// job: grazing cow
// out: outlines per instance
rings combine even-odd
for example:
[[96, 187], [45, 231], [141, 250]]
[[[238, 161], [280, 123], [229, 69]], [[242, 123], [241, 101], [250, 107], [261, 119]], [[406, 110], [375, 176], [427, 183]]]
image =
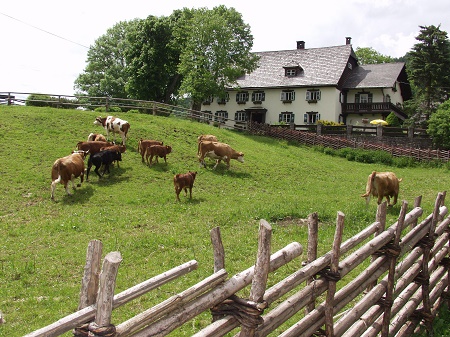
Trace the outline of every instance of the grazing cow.
[[183, 188], [187, 197], [187, 189], [189, 189], [190, 195], [190, 199], [192, 199], [192, 190], [195, 178], [196, 178], [197, 172], [193, 172], [189, 171], [188, 173], [184, 174], [176, 174], [174, 177], [174, 184], [176, 196], [176, 201], [180, 201], [179, 195]]
[[198, 155], [200, 152], [200, 143], [203, 141], [211, 141], [218, 142], [217, 137], [213, 135], [209, 134], [205, 135], [201, 134], [203, 135], [198, 136]]
[[162, 141], [152, 140], [145, 140], [141, 138], [138, 143], [138, 152], [141, 154], [142, 158], [142, 162], [144, 162], [144, 158], [147, 148], [152, 145], [163, 145], [163, 143]]
[[[167, 162], [166, 158], [167, 154], [171, 153], [172, 149], [171, 146], [165, 145], [166, 146], [160, 145], [152, 145], [148, 147], [147, 146], [146, 155], [146, 161], [149, 166], [151, 166], [153, 157], [157, 158], [155, 160], [158, 164], [158, 157], [163, 158], [164, 158], [166, 164], [168, 163]], [[150, 156], [150, 161], [149, 159]]]
[[[126, 151], [126, 146], [124, 145], [111, 145], [113, 146], [108, 146], [100, 148], [100, 151], [106, 151], [106, 150], [123, 153]], [[119, 164], [118, 160], [117, 162], [117, 166], [120, 167]]]
[[88, 141], [86, 142], [78, 142], [77, 144], [77, 148], [78, 150], [89, 151], [90, 155], [100, 152], [100, 149], [104, 147], [112, 146], [115, 144], [111, 142], [93, 141]]
[[[109, 165], [114, 161], [121, 161], [121, 151], [115, 151], [105, 150], [107, 151], [102, 151], [92, 155], [89, 157], [87, 170], [86, 175], [86, 182], [89, 178], [89, 173], [92, 166], [95, 166], [94, 172], [101, 178], [106, 172], [110, 173], [109, 169]], [[102, 174], [99, 173], [99, 168], [103, 165], [104, 167]]]
[[[377, 198], [377, 203], [381, 204], [383, 197], [386, 197], [389, 206], [396, 205], [399, 191], [399, 183], [403, 180], [397, 178], [393, 172], [379, 172], [373, 171], [368, 177], [366, 188], [366, 193], [360, 196], [366, 198], [366, 203], [368, 204], [372, 195]], [[390, 197], [394, 196], [393, 205], [390, 204]]]
[[106, 140], [105, 136], [101, 134], [91, 133], [90, 133], [88, 137], [87, 141], [102, 141], [106, 142]]
[[87, 152], [83, 151], [73, 151], [71, 155], [61, 158], [57, 159], [54, 163], [52, 167], [51, 178], [52, 176], [51, 191], [51, 199], [54, 200], [54, 192], [57, 184], [59, 183], [63, 184], [68, 196], [72, 194], [69, 192], [68, 182], [71, 181], [72, 183], [72, 188], [75, 189], [74, 178], [80, 177], [80, 182], [76, 187], [80, 187], [84, 177], [84, 160]]
[[198, 156], [200, 164], [200, 167], [206, 167], [205, 158], [206, 157], [216, 160], [216, 165], [212, 168], [215, 169], [221, 160], [225, 161], [229, 170], [230, 166], [230, 160], [235, 159], [240, 162], [244, 163], [243, 152], [238, 152], [231, 148], [228, 144], [217, 142], [205, 141], [199, 142], [199, 151]]
[[130, 128], [130, 124], [126, 121], [116, 117], [110, 116], [102, 118], [100, 115], [94, 122], [94, 125], [98, 125], [103, 127], [106, 131], [108, 140], [109, 138], [109, 133], [112, 132], [113, 134], [113, 139], [115, 143], [115, 134], [117, 133], [121, 136], [122, 140], [122, 144], [125, 145], [128, 132]]

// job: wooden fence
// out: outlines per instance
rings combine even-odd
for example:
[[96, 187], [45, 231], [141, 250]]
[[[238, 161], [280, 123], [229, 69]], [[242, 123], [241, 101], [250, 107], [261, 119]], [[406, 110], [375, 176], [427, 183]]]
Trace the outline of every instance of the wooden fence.
[[425, 160], [439, 160], [448, 162], [450, 159], [450, 150], [434, 150], [430, 148], [423, 149], [419, 148], [403, 146], [392, 146], [386, 145], [383, 141], [377, 142], [375, 137], [363, 138], [351, 138], [327, 135], [310, 132], [300, 131], [288, 128], [272, 126], [264, 124], [252, 123], [247, 130], [249, 133], [264, 136], [298, 142], [310, 146], [320, 146], [329, 147], [334, 149], [347, 148], [357, 148], [371, 150], [380, 150], [385, 151], [396, 157], [411, 157], [418, 161]]
[[[26, 336], [57, 336], [72, 329], [74, 336], [166, 336], [203, 312], [210, 310], [214, 322], [196, 333], [195, 337], [213, 337], [224, 336], [236, 329], [235, 336], [267, 336], [282, 325], [284, 330], [278, 335], [282, 337], [315, 336], [410, 336], [422, 326], [432, 333], [432, 322], [441, 304], [449, 305], [450, 217], [444, 203], [446, 192], [437, 195], [433, 212], [422, 220], [421, 197], [416, 198], [412, 209], [407, 213], [408, 203], [403, 201], [397, 222], [386, 228], [386, 202], [379, 204], [374, 222], [359, 233], [342, 243], [345, 215], [341, 212], [337, 213], [335, 237], [332, 250], [317, 258], [318, 218], [316, 212], [308, 216], [308, 239], [307, 256], [304, 266], [266, 290], [269, 274], [301, 255], [303, 250], [299, 243], [294, 242], [270, 256], [272, 228], [264, 219], [260, 221], [259, 242], [255, 265], [227, 279], [224, 250], [219, 228], [211, 229], [214, 257], [214, 273], [205, 279], [124, 322], [114, 325], [111, 321], [112, 310], [148, 292], [197, 268], [197, 262], [193, 260], [147, 280], [114, 296], [115, 281], [122, 258], [119, 252], [112, 252], [106, 255], [101, 269], [102, 242], [94, 240], [89, 243], [80, 296], [78, 311]], [[239, 298], [235, 293], [251, 285], [248, 299]], [[287, 328], [283, 324], [288, 320], [298, 320]]]

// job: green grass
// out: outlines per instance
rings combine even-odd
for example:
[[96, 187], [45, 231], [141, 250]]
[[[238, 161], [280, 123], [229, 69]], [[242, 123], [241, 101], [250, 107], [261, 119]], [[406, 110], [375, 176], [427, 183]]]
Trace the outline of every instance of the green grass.
[[[337, 211], [341, 211], [346, 215], [344, 240], [349, 238], [374, 221], [377, 204], [373, 199], [367, 208], [363, 197], [367, 175], [373, 171], [393, 170], [402, 180], [399, 199], [408, 201], [411, 209], [415, 197], [423, 195], [424, 217], [432, 212], [437, 193], [446, 190], [450, 183], [449, 171], [442, 168], [395, 168], [385, 165], [351, 162], [344, 158], [330, 156], [289, 142], [248, 135], [187, 120], [139, 114], [117, 114], [131, 123], [127, 148], [119, 168], [113, 167], [110, 174], [99, 180], [95, 174], [70, 196], [66, 196], [62, 185], [57, 185], [54, 202], [50, 200], [51, 166], [56, 159], [67, 155], [92, 132], [103, 132], [93, 122], [98, 113], [72, 110], [60, 110], [49, 108], [0, 106], [1, 120], [0, 181], [2, 189], [0, 196], [0, 308], [7, 320], [0, 328], [0, 336], [20, 336], [40, 328], [76, 311], [87, 246], [91, 239], [103, 241], [103, 252], [120, 251], [123, 258], [117, 280], [116, 293], [192, 259], [200, 263], [197, 270], [154, 291], [114, 312], [112, 323], [116, 324], [194, 284], [213, 272], [213, 257], [209, 231], [216, 226], [220, 227], [226, 255], [226, 269], [231, 276], [253, 265], [256, 257], [259, 219], [265, 219], [273, 225], [272, 252], [276, 251], [294, 241], [302, 244], [306, 254], [307, 228], [297, 224], [297, 219], [305, 219], [311, 212], [318, 212], [320, 223], [319, 250], [321, 254], [331, 249]], [[196, 156], [198, 134], [215, 134], [219, 139], [245, 154], [245, 164], [233, 160], [229, 171], [224, 164], [212, 171], [213, 161], [207, 161], [208, 168], [200, 168]], [[140, 137], [161, 140], [173, 148], [166, 166], [163, 160], [151, 167], [144, 165], [137, 151], [137, 143]], [[189, 171], [198, 171], [191, 200], [180, 194], [181, 202], [176, 202], [172, 175]], [[189, 336], [211, 321], [207, 312], [179, 329], [173, 336]], [[269, 285], [274, 284], [301, 266], [303, 256], [269, 277]], [[400, 204], [388, 210], [388, 225], [397, 220]]]

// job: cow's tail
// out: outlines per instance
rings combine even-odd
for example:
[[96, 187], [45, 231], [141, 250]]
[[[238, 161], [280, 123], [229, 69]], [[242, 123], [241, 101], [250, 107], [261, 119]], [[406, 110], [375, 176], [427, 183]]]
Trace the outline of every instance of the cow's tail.
[[140, 154], [141, 150], [140, 152], [141, 144], [143, 139], [141, 137], [138, 143], [138, 147], [137, 150]]
[[373, 184], [376, 176], [376, 172], [374, 170], [371, 175], [369, 175], [366, 186], [366, 193], [360, 196], [366, 198], [367, 203], [370, 201], [372, 189]]
[[402, 178], [399, 178], [398, 180], [399, 184], [402, 180]]
[[56, 185], [61, 182], [62, 177], [61, 176], [61, 168], [62, 164], [61, 161], [59, 161], [53, 165], [52, 170], [52, 174], [51, 193], [51, 199], [54, 199], [54, 192], [56, 188]]

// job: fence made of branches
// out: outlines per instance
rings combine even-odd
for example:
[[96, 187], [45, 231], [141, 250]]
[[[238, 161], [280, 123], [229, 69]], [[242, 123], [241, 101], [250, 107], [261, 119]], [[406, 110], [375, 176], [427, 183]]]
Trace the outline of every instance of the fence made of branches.
[[[413, 208], [408, 213], [408, 203], [403, 200], [398, 220], [386, 228], [386, 202], [379, 205], [373, 222], [358, 234], [342, 243], [346, 215], [337, 211], [335, 236], [331, 251], [321, 256], [317, 256], [318, 230], [318, 216], [315, 212], [308, 216], [308, 232], [307, 255], [302, 267], [267, 289], [267, 281], [271, 273], [300, 256], [304, 250], [299, 243], [293, 242], [271, 255], [272, 226], [264, 220], [260, 221], [259, 242], [255, 265], [229, 278], [225, 269], [225, 256], [219, 228], [213, 228], [210, 233], [214, 254], [214, 271], [212, 275], [122, 323], [114, 324], [111, 319], [112, 310], [198, 268], [196, 260], [190, 261], [143, 282], [114, 296], [115, 283], [122, 258], [120, 252], [112, 252], [106, 255], [101, 268], [102, 243], [96, 239], [89, 243], [81, 288], [78, 311], [26, 336], [57, 336], [73, 329], [74, 336], [166, 336], [205, 311], [211, 312], [212, 323], [196, 333], [194, 337], [223, 336], [235, 330], [235, 336], [267, 336], [283, 325], [282, 337], [315, 336], [410, 336], [421, 327], [432, 333], [432, 323], [441, 304], [449, 305], [450, 217], [444, 203], [446, 192], [437, 195], [433, 212], [422, 219], [421, 197], [415, 198]], [[249, 298], [241, 298], [236, 294], [249, 285]], [[289, 320], [297, 321], [286, 328], [283, 324]]]

